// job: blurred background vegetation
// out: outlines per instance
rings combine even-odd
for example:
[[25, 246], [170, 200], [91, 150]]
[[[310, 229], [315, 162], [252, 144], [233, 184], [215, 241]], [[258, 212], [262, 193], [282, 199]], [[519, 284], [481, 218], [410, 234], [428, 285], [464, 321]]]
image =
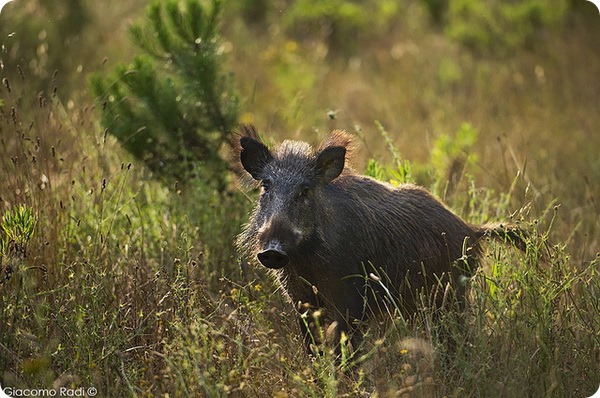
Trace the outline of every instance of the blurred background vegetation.
[[[233, 242], [250, 209], [254, 192], [241, 193], [227, 164], [229, 142], [238, 123], [254, 123], [268, 140], [299, 139], [315, 143], [333, 128], [342, 128], [356, 135], [355, 168], [393, 184], [410, 180], [428, 187], [467, 220], [476, 223], [512, 219], [535, 231], [528, 256], [520, 257], [496, 246], [488, 254], [489, 266], [477, 282], [465, 349], [451, 354], [436, 346], [441, 355], [455, 355], [452, 365], [434, 374], [440, 396], [526, 395], [531, 396], [590, 396], [600, 381], [600, 331], [598, 265], [600, 239], [600, 16], [595, 6], [585, 0], [459, 1], [423, 0], [315, 0], [167, 1], [13, 0], [0, 12], [0, 243], [0, 385], [25, 387], [96, 386], [102, 396], [171, 394], [175, 396], [326, 396], [403, 392], [410, 374], [385, 374], [401, 361], [375, 343], [366, 373], [345, 373], [326, 357], [312, 363], [302, 355], [294, 324], [289, 322], [292, 312], [262, 271], [239, 263]], [[404, 336], [429, 334], [426, 321], [415, 326], [397, 326], [382, 346], [393, 347]], [[540, 265], [536, 254], [543, 249], [552, 252], [550, 266]]]

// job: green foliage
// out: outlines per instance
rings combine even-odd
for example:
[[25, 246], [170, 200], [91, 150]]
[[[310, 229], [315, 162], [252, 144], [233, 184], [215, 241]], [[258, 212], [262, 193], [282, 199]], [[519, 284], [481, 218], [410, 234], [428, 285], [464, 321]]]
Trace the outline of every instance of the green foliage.
[[20, 205], [11, 211], [7, 211], [2, 217], [2, 220], [0, 226], [5, 235], [7, 240], [14, 242], [20, 245], [24, 245], [32, 238], [34, 231], [36, 222], [36, 218], [33, 213], [32, 209], [22, 205]]
[[478, 138], [479, 134], [470, 123], [465, 122], [460, 127], [455, 134], [451, 135], [444, 133], [440, 134], [434, 143], [431, 152], [430, 162], [438, 179], [446, 178], [448, 180], [452, 180], [462, 173], [466, 165], [474, 164], [478, 158], [473, 150]]
[[407, 160], [402, 158], [397, 148], [395, 147], [389, 134], [380, 122], [376, 121], [375, 123], [379, 133], [383, 138], [387, 148], [393, 159], [393, 165], [389, 167], [385, 167], [380, 164], [374, 159], [370, 159], [367, 164], [366, 175], [370, 176], [379, 180], [388, 182], [395, 186], [405, 183], [410, 183], [414, 182], [412, 174], [412, 164]]
[[[188, 325], [194, 294], [205, 291], [219, 291], [223, 274], [239, 274], [233, 242], [248, 208], [247, 200], [232, 192], [225, 196], [201, 181], [190, 182], [183, 190], [171, 189], [150, 178], [142, 166], [130, 160], [114, 139], [106, 134], [85, 132], [68, 117], [58, 100], [40, 102], [33, 115], [22, 112], [0, 112], [0, 128], [4, 135], [0, 147], [1, 241], [7, 243], [0, 256], [0, 382], [2, 386], [48, 388], [65, 385], [97, 388], [101, 396], [124, 396], [129, 392], [129, 379], [138, 388], [149, 388], [143, 380], [152, 380], [157, 358], [138, 351], [142, 346], [158, 352], [173, 338], [174, 324], [183, 318]], [[6, 97], [8, 106], [17, 110], [32, 98], [17, 94]], [[90, 125], [92, 112], [80, 118], [81, 125]], [[108, 376], [122, 374], [120, 381]]]
[[94, 75], [91, 80], [92, 89], [101, 104], [102, 122], [108, 132], [114, 135], [124, 147], [161, 177], [173, 177], [185, 182], [190, 176], [201, 176], [206, 181], [214, 180], [222, 188], [225, 180], [226, 165], [219, 153], [222, 146], [227, 143], [238, 118], [239, 99], [230, 74], [224, 73], [224, 58], [219, 35], [219, 25], [222, 5], [220, 0], [213, 0], [209, 9], [196, 0], [189, 0], [182, 4], [176, 0], [165, 2], [155, 2], [147, 8], [147, 23], [132, 26], [130, 30], [133, 41], [146, 54], [135, 57], [131, 65], [117, 65], [113, 77], [107, 79], [98, 74]]
[[[380, 123], [376, 122], [377, 129], [394, 161], [391, 166], [384, 166], [372, 158], [368, 160], [366, 174], [379, 180], [389, 182], [396, 186], [403, 183], [409, 183], [418, 181], [422, 183], [429, 180], [433, 177], [433, 191], [438, 193], [440, 185], [445, 187], [445, 194], [451, 194], [468, 166], [475, 164], [479, 158], [473, 151], [479, 135], [470, 123], [463, 123], [454, 135], [441, 133], [432, 146], [429, 163], [423, 164], [413, 164], [406, 159], [402, 159], [398, 150], [393, 143], [389, 134]], [[413, 176], [413, 169], [416, 171]]]
[[445, 31], [448, 36], [475, 50], [497, 52], [512, 51], [533, 42], [539, 29], [562, 22], [569, 6], [569, 0], [551, 0], [499, 1], [483, 2], [475, 0], [460, 0], [450, 2], [447, 10]]
[[23, 205], [18, 205], [14, 209], [6, 211], [2, 217], [0, 224], [0, 286], [7, 280], [11, 278], [13, 272], [17, 271], [21, 268], [23, 260], [27, 255], [27, 245], [33, 236], [36, 223], [36, 217], [31, 208]]
[[[370, 39], [387, 34], [398, 25], [398, 20], [411, 13], [412, 5], [390, 0], [370, 0], [366, 1], [346, 0], [290, 0], [281, 2], [277, 7], [270, 7], [260, 2], [241, 2], [235, 6], [244, 15], [247, 22], [254, 25], [259, 22], [280, 21], [279, 9], [284, 11], [282, 24], [289, 37], [299, 41], [307, 41], [321, 40], [327, 45], [328, 53], [347, 57], [357, 55], [361, 45], [368, 43]], [[478, 52], [500, 54], [520, 49], [525, 45], [531, 46], [541, 30], [564, 25], [569, 10], [575, 5], [568, 0], [485, 1], [471, 0], [460, 0], [451, 2], [440, 0], [421, 0], [420, 3], [432, 22], [444, 32], [448, 38], [455, 40]]]
[[[314, 36], [316, 31], [321, 33], [328, 44], [329, 50], [332, 54], [353, 55], [357, 50], [356, 45], [359, 40], [367, 39], [372, 36], [375, 32], [382, 33], [389, 29], [399, 9], [398, 1], [386, 0], [352, 1], [341, 0], [297, 0], [291, 2], [282, 24], [296, 37]], [[370, 18], [364, 17], [370, 14]]]
[[387, 181], [387, 172], [384, 166], [372, 158], [367, 160], [367, 166], [365, 170], [365, 175], [376, 179], [382, 181]]

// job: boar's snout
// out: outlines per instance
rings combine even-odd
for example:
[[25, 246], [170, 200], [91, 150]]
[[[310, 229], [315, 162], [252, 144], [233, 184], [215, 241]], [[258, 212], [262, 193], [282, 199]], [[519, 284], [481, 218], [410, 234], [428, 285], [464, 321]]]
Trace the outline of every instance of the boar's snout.
[[272, 243], [267, 245], [263, 251], [259, 252], [257, 256], [259, 261], [266, 267], [272, 269], [279, 269], [285, 267], [289, 262], [289, 258], [285, 251], [282, 248], [280, 244]]

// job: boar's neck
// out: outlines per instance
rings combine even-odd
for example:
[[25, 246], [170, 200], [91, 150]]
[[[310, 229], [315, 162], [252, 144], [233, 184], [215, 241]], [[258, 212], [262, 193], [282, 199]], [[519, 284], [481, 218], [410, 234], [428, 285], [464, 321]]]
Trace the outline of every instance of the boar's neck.
[[348, 263], [342, 259], [356, 258], [368, 254], [373, 246], [373, 240], [381, 237], [383, 229], [381, 216], [383, 212], [373, 206], [385, 207], [385, 202], [390, 194], [389, 188], [368, 178], [354, 175], [347, 175], [339, 178], [327, 186], [327, 197], [331, 198], [323, 206], [323, 212], [320, 216], [322, 223], [321, 233], [324, 237], [325, 252], [332, 258], [338, 259], [338, 265]]

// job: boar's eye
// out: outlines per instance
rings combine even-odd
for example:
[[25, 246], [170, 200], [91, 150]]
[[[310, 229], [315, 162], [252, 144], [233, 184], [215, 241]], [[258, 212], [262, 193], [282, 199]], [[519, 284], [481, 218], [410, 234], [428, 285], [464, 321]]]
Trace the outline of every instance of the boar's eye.
[[311, 187], [307, 184], [302, 184], [298, 193], [298, 197], [301, 198], [308, 196], [308, 195], [310, 192]]
[[264, 192], [268, 192], [271, 187], [272, 183], [273, 182], [269, 179], [265, 179], [261, 181], [261, 185]]

